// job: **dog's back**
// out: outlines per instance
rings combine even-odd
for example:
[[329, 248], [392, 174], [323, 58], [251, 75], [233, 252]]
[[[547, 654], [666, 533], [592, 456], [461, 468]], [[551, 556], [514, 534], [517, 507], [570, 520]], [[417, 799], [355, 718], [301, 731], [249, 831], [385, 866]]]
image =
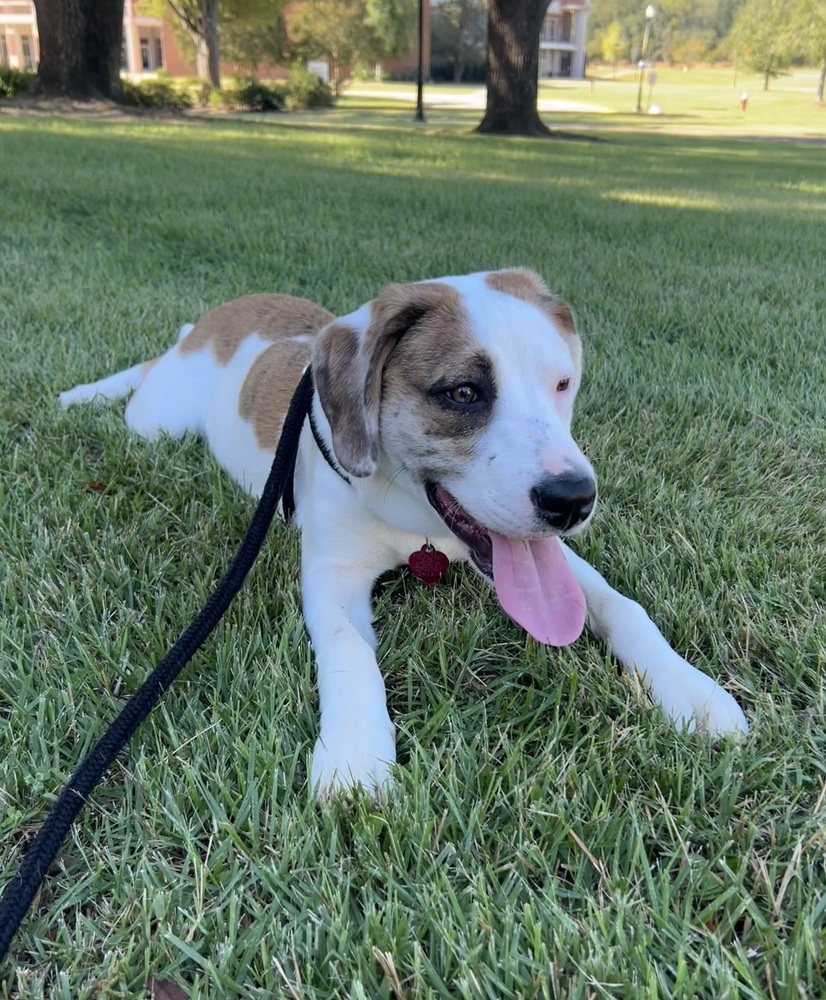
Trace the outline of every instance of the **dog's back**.
[[182, 327], [176, 344], [161, 356], [92, 383], [80, 385], [59, 395], [64, 406], [93, 399], [117, 399], [135, 390], [124, 415], [128, 426], [149, 440], [164, 432], [176, 438], [189, 431], [204, 436], [217, 459], [238, 482], [255, 495], [262, 488], [292, 394], [311, 356], [316, 333], [333, 318], [329, 312], [307, 300], [281, 294], [256, 294], [225, 303], [205, 314], [194, 326]]

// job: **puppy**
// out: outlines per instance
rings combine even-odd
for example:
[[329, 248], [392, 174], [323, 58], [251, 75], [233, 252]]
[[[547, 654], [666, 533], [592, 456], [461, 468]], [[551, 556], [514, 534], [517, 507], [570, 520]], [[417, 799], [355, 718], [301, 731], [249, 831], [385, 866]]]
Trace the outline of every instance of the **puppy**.
[[502, 608], [540, 642], [558, 646], [576, 641], [586, 621], [631, 674], [640, 675], [654, 700], [677, 725], [704, 728], [714, 736], [746, 733], [748, 723], [732, 696], [674, 652], [640, 606], [619, 593], [561, 541], [586, 526], [597, 503], [594, 471], [570, 434], [573, 408], [581, 377], [581, 345], [570, 308], [531, 271], [514, 269], [387, 287], [373, 300], [342, 319], [307, 301], [284, 295], [251, 295], [216, 308], [179, 334], [178, 343], [159, 358], [61, 394], [63, 405], [98, 397], [115, 398], [135, 390], [126, 409], [126, 423], [141, 436], [200, 434], [231, 477], [254, 496], [263, 489], [291, 396], [305, 368], [312, 361], [316, 386], [310, 419], [302, 433], [295, 475], [296, 520], [301, 529], [303, 610], [316, 657], [321, 717], [310, 777], [319, 793], [360, 783], [375, 789], [387, 784], [395, 757], [395, 728], [388, 714], [371, 621], [371, 587], [380, 573], [405, 564], [429, 583], [443, 572], [449, 560], [466, 561], [492, 584]]

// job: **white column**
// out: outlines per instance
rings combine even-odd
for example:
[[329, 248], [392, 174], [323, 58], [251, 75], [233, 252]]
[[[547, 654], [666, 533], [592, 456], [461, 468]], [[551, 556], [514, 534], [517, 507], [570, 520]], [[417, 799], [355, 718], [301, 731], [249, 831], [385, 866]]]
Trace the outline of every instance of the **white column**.
[[583, 78], [585, 74], [585, 64], [587, 25], [588, 18], [590, 11], [588, 7], [584, 7], [575, 14], [575, 38], [576, 50], [572, 56], [572, 76], [578, 78]]
[[135, 48], [134, 13], [132, 7], [132, 0], [125, 0], [124, 5], [124, 16], [123, 31], [124, 35], [126, 52], [127, 72], [132, 73], [141, 72], [136, 61]]

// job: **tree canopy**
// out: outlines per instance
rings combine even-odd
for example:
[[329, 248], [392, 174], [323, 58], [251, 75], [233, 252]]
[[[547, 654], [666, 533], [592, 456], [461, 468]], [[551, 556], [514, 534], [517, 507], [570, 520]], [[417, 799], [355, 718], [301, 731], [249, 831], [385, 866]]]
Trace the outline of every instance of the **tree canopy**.
[[770, 79], [776, 76], [789, 65], [793, 57], [795, 40], [792, 24], [792, 10], [795, 0], [746, 0], [737, 15], [732, 29], [731, 38], [737, 60], [764, 77], [764, 89], [768, 89]]

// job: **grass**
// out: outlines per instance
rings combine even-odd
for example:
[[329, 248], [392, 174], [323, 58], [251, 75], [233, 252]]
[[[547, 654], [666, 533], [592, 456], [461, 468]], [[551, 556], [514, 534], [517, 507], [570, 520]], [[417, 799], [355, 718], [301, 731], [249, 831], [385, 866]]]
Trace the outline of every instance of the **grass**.
[[[722, 131], [741, 136], [757, 135], [826, 137], [826, 107], [819, 107], [815, 101], [818, 70], [798, 69], [773, 81], [766, 93], [759, 75], [715, 67], [689, 69], [656, 66], [656, 84], [649, 90], [647, 75], [642, 92], [643, 108], [656, 103], [661, 112], [658, 116], [634, 114], [638, 93], [638, 78], [634, 67], [619, 66], [613, 75], [609, 67], [593, 67], [587, 80], [552, 79], [540, 81], [539, 96], [543, 119], [551, 125], [562, 129], [676, 131], [707, 134]], [[425, 88], [427, 119], [433, 125], [473, 127], [479, 121], [486, 94], [482, 85], [429, 84]], [[375, 111], [403, 110], [407, 116], [415, 103], [415, 85], [390, 82], [380, 84], [358, 81], [351, 84], [339, 104], [339, 115], [367, 123]], [[740, 110], [740, 97], [744, 90], [749, 94], [747, 111]]]
[[0, 871], [9, 879], [20, 851], [82, 754], [196, 610], [228, 561], [252, 508], [196, 442], [143, 444], [127, 434], [117, 408], [58, 410], [54, 391], [156, 354], [207, 307], [257, 289], [306, 294], [342, 314], [373, 295], [382, 283], [522, 263], [536, 268], [573, 303], [586, 340], [586, 379], [576, 429], [601, 478], [601, 514], [576, 547], [620, 588], [645, 604], [673, 644], [738, 696], [753, 726], [745, 744], [713, 746], [667, 727], [592, 639], [555, 652], [526, 639], [470, 573], [452, 569], [449, 586], [426, 589], [399, 575], [386, 579], [376, 593], [380, 648], [402, 759], [391, 799], [314, 806], [305, 781], [316, 724], [311, 655], [299, 613], [294, 533], [279, 525], [239, 601], [94, 797], [0, 971], [0, 998], [139, 997], [151, 975], [182, 984], [193, 997], [389, 998], [820, 997], [826, 993], [825, 706], [826, 399], [820, 362], [826, 299], [822, 270], [826, 191], [820, 149], [807, 145], [626, 134], [600, 144], [484, 140], [444, 129], [425, 135], [386, 121], [380, 129], [296, 117], [271, 125], [0, 119], [3, 208], [0, 399]]

